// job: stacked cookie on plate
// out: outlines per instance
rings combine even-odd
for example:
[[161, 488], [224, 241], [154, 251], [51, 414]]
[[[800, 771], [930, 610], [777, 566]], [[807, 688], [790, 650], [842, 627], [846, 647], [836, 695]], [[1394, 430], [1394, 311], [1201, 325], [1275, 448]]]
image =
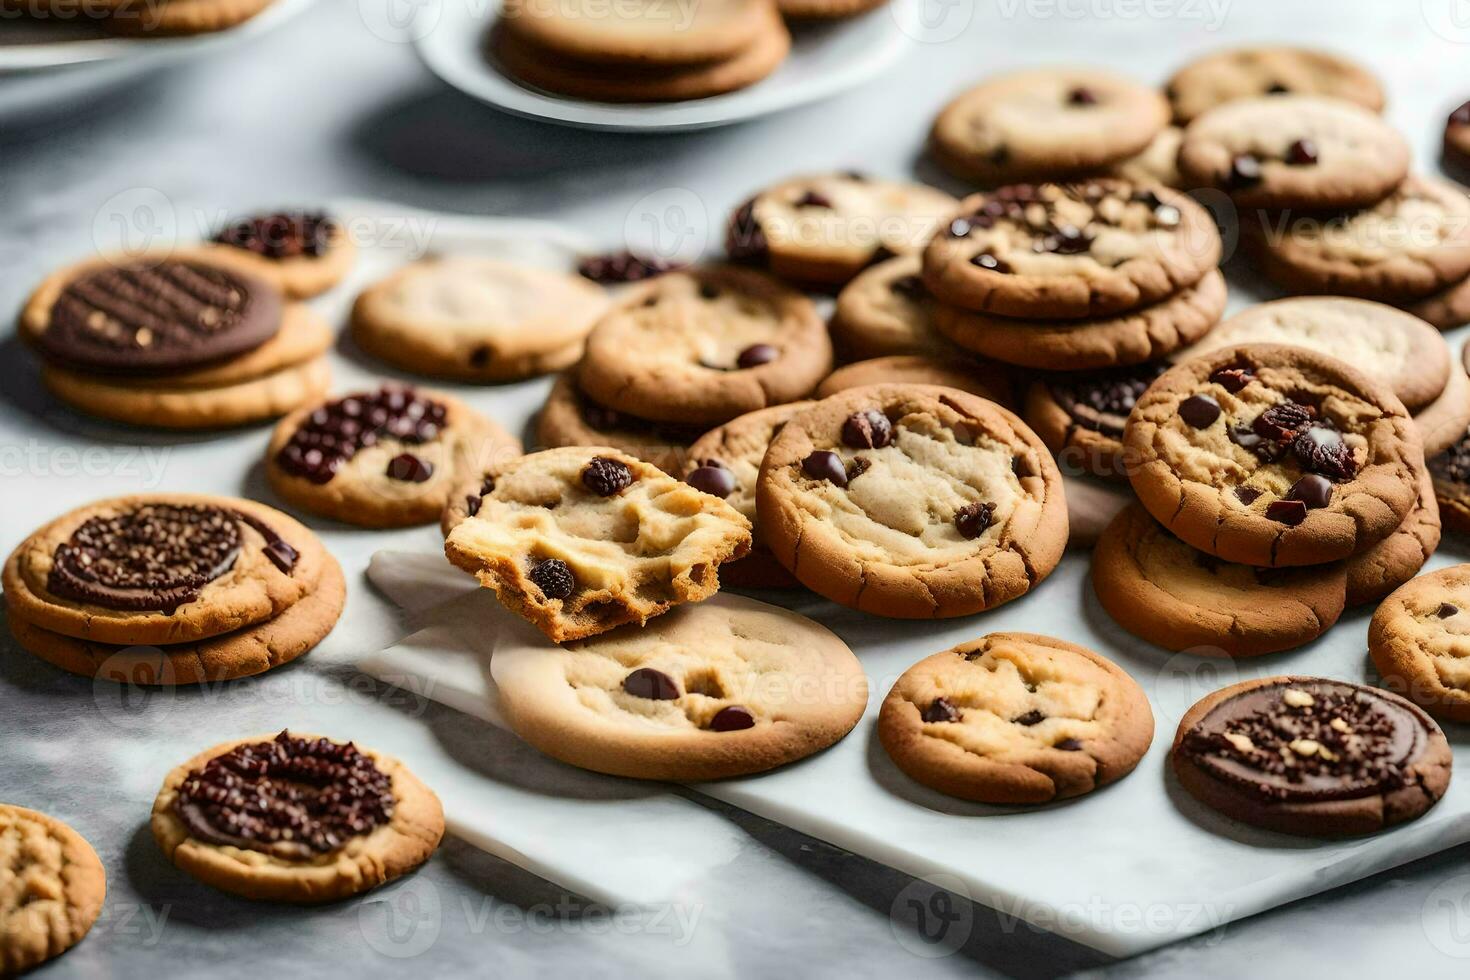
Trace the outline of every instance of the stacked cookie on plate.
[[530, 0], [507, 2], [489, 39], [490, 55], [511, 75], [529, 85], [558, 94], [605, 102], [665, 102], [703, 98], [747, 87], [773, 73], [789, 52], [791, 39], [773, 0], [719, 0], [687, 6], [652, 0], [609, 5], [590, 0], [551, 4]]

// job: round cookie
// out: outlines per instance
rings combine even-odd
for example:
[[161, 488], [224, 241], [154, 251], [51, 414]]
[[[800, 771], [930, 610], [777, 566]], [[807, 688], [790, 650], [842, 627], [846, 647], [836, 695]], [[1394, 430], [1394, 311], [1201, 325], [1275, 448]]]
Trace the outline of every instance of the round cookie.
[[1450, 330], [1470, 322], [1470, 277], [1453, 283], [1442, 290], [1421, 299], [1405, 302], [1404, 309], [1440, 330]]
[[1137, 402], [1124, 431], [1130, 483], [1149, 512], [1185, 543], [1227, 561], [1270, 567], [1321, 563], [1345, 558], [1382, 540], [1400, 526], [1414, 504], [1422, 463], [1422, 443], [1406, 411], [1390, 391], [1344, 363], [1305, 348], [1253, 344], [1217, 351], [1173, 367], [1156, 381]]
[[318, 588], [320, 576], [334, 563], [314, 534], [289, 516], [250, 500], [189, 494], [145, 494], [103, 500], [69, 512], [32, 533], [12, 553], [4, 566], [3, 585], [9, 615], [43, 629], [91, 642], [128, 645], [175, 644], [219, 636], [276, 618]]
[[1141, 153], [1168, 122], [1169, 108], [1157, 91], [1109, 72], [1090, 69], [1042, 69], [997, 76], [960, 94], [941, 110], [932, 127], [929, 141], [936, 160], [954, 175], [986, 185], [1074, 177], [1094, 172]]
[[536, 438], [547, 448], [574, 446], [609, 446], [650, 463], [669, 473], [678, 473], [687, 455], [688, 446], [704, 432], [702, 427], [652, 422], [634, 417], [599, 404], [588, 397], [578, 388], [573, 370], [559, 376], [537, 418]]
[[1462, 166], [1470, 165], [1470, 100], [1458, 107], [1448, 118], [1444, 135], [1443, 151], [1446, 158]]
[[491, 666], [500, 708], [512, 729], [539, 750], [570, 765], [631, 778], [688, 781], [716, 779], [764, 771], [807, 757], [837, 742], [857, 724], [867, 705], [867, 683], [861, 665], [843, 641], [810, 619], [769, 604], [723, 594], [706, 602], [678, 608], [641, 629], [632, 626], [590, 639], [553, 647], [538, 638], [509, 633], [496, 646]]
[[1368, 646], [1383, 687], [1401, 694], [1437, 718], [1457, 722], [1470, 722], [1470, 663], [1463, 657], [1464, 637], [1470, 633], [1470, 565], [1459, 564], [1416, 577], [1393, 592], [1378, 607], [1370, 623]]
[[1075, 371], [1132, 365], [1160, 358], [1200, 339], [1209, 333], [1224, 312], [1227, 299], [1226, 281], [1218, 270], [1210, 270], [1198, 282], [1151, 306], [1098, 318], [1054, 321], [997, 316], [940, 305], [934, 312], [933, 321], [939, 332], [961, 347], [999, 361], [1042, 370]]
[[1419, 481], [1417, 501], [1400, 527], [1382, 541], [1344, 562], [1347, 578], [1347, 606], [1354, 607], [1377, 602], [1417, 575], [1438, 547], [1442, 531], [1440, 511], [1435, 495], [1435, 488], [1430, 469], [1426, 468]]
[[372, 528], [404, 527], [436, 521], [469, 473], [479, 473], [503, 459], [521, 454], [521, 443], [498, 425], [449, 395], [387, 385], [375, 392], [361, 392], [299, 409], [277, 425], [266, 453], [265, 472], [274, 491], [297, 507], [351, 524]]
[[53, 366], [45, 370], [75, 377], [95, 378], [95, 383], [111, 388], [125, 389], [188, 391], [222, 390], [267, 378], [323, 358], [333, 344], [336, 332], [323, 316], [304, 303], [292, 302], [283, 307], [279, 332], [259, 346], [243, 354], [189, 369], [148, 376], [94, 375]]
[[1010, 409], [1014, 407], [1012, 381], [1004, 366], [960, 354], [944, 360], [922, 355], [895, 355], [850, 363], [834, 371], [817, 387], [816, 398], [823, 399], [849, 389], [876, 384], [922, 384], [954, 388], [974, 394]]
[[330, 216], [320, 211], [290, 211], [254, 215], [228, 223], [214, 235], [212, 241], [225, 247], [227, 256], [243, 253], [262, 276], [272, 279], [288, 297], [302, 299], [317, 296], [338, 284], [350, 271], [356, 259], [356, 248], [344, 228]]
[[1199, 116], [1186, 129], [1178, 157], [1178, 167], [1188, 187], [1222, 189], [1239, 207], [1260, 208], [1344, 209], [1370, 207], [1386, 197], [1407, 177], [1411, 151], [1401, 135], [1374, 113], [1342, 100], [1304, 95], [1282, 95], [1228, 102]]
[[744, 557], [751, 547], [750, 522], [726, 501], [698, 490], [641, 461], [608, 448], [569, 447], [514, 458], [491, 468], [477, 503], [467, 505], [469, 516], [452, 527], [445, 542], [446, 557], [495, 592], [500, 602], [558, 642], [595, 635], [627, 623], [644, 623], [678, 604], [706, 600], [719, 589], [719, 565]]
[[751, 588], [791, 588], [799, 584], [761, 543], [756, 511], [756, 488], [761, 463], [772, 439], [792, 416], [812, 406], [815, 402], [801, 401], [760, 410], [739, 417], [707, 433], [690, 446], [680, 474], [686, 482], [702, 491], [725, 499], [752, 523], [755, 544], [747, 557], [726, 566], [721, 573], [724, 585]]
[[806, 21], [842, 19], [856, 16], [884, 5], [888, 0], [777, 0], [777, 5], [783, 17]]
[[1310, 49], [1282, 46], [1263, 46], [1220, 51], [1199, 58], [1177, 72], [1165, 86], [1175, 119], [1183, 125], [1219, 105], [1243, 99], [1291, 94], [1325, 96], [1350, 102], [1379, 113], [1386, 104], [1382, 88], [1372, 74], [1340, 56]]
[[1210, 694], [1193, 706], [1180, 722], [1170, 757], [1180, 785], [1199, 801], [1233, 819], [1283, 833], [1317, 837], [1335, 837], [1374, 833], [1420, 816], [1441, 798], [1451, 777], [1452, 755], [1444, 734], [1429, 716], [1401, 697], [1382, 690], [1324, 678], [1281, 676], [1244, 681]]
[[921, 259], [916, 255], [902, 255], [877, 263], [852, 279], [837, 296], [835, 311], [829, 326], [833, 343], [841, 360], [852, 361], [898, 355], [929, 355], [948, 357], [955, 353], [953, 347], [935, 328], [932, 320], [934, 304], [921, 278]]
[[757, 264], [785, 280], [822, 285], [842, 285], [883, 256], [917, 254], [959, 204], [950, 194], [924, 184], [883, 180], [852, 172], [804, 176], [788, 179], [757, 194], [734, 211], [727, 228], [726, 252], [732, 260]]
[[[80, 8], [107, 29], [119, 34], [156, 36], [212, 33], [233, 28], [252, 18], [269, 6], [274, 0], [143, 0], [86, 0]], [[78, 8], [77, 0], [41, 0], [42, 6], [58, 16], [76, 16]]]
[[602, 289], [575, 275], [477, 257], [427, 258], [411, 263], [365, 290], [355, 302], [351, 323], [352, 337], [366, 353], [409, 372], [464, 381], [504, 381], [562, 369], [578, 361], [586, 335], [607, 304]]
[[71, 827], [53, 817], [19, 806], [0, 803], [0, 976], [17, 976], [65, 952], [85, 938], [101, 911], [106, 893], [106, 877], [103, 865], [91, 845]]
[[1449, 381], [1452, 359], [1448, 346], [1435, 328], [1411, 315], [1380, 303], [1339, 297], [1308, 297], [1284, 299], [1256, 305], [1226, 320], [1197, 343], [1175, 355], [1174, 360], [1183, 361], [1217, 349], [1255, 343], [1291, 345], [1308, 348], [1357, 366], [1361, 371], [1391, 389], [1412, 413], [1419, 412], [1441, 395]]
[[1470, 533], [1470, 433], [1464, 433], [1459, 440], [1442, 452], [1428, 459], [1427, 467], [1432, 477], [1433, 486], [1443, 525], [1455, 531]]
[[1178, 152], [1183, 139], [1183, 129], [1177, 126], [1167, 126], [1158, 133], [1150, 144], [1139, 154], [1117, 163], [1108, 171], [1109, 175], [1141, 186], [1160, 185], [1175, 189], [1185, 189], [1186, 185], [1177, 165]]
[[631, 69], [650, 70], [726, 60], [737, 56], [779, 25], [772, 0], [712, 0], [684, 10], [661, 0], [632, 0], [612, 7], [594, 0], [572, 0], [554, 5], [530, 0], [509, 0], [500, 12], [498, 25], [516, 38], [553, 51], [558, 60], [570, 59]]
[[1449, 380], [1442, 394], [1432, 403], [1414, 416], [1415, 427], [1423, 439], [1425, 458], [1431, 458], [1445, 451], [1456, 443], [1470, 426], [1470, 377], [1461, 366], [1452, 364]]
[[1125, 777], [1137, 765], [1151, 743], [1155, 726], [1148, 701], [1138, 684], [1116, 665], [1088, 649], [1050, 637], [1026, 633], [992, 633], [917, 662], [900, 677], [883, 702], [877, 725], [879, 740], [892, 761], [911, 778], [942, 793], [963, 799], [995, 804], [1038, 804], [1079, 796]]
[[1143, 393], [1169, 366], [1163, 362], [1151, 362], [1119, 369], [1042, 377], [1032, 382], [1025, 397], [1024, 418], [1055, 456], [1064, 474], [1084, 473], [1108, 479], [1126, 479], [1128, 474], [1122, 441], [1128, 416]]
[[399, 761], [353, 744], [283, 731], [277, 735], [221, 743], [169, 771], [154, 802], [150, 824], [155, 841], [172, 863], [209, 886], [254, 900], [321, 904], [355, 895], [407, 874], [428, 860], [441, 841], [445, 830], [443, 811], [437, 796]]
[[1342, 564], [1281, 570], [1225, 563], [1194, 549], [1175, 538], [1135, 503], [1117, 515], [1096, 544], [1091, 569], [1094, 590], [1104, 609], [1123, 629], [1167, 650], [1234, 657], [1250, 657], [1294, 648], [1315, 640], [1334, 625], [1344, 610], [1348, 575]]
[[930, 242], [923, 256], [923, 281], [940, 301], [971, 311], [1024, 318], [1073, 319], [1105, 316], [1156, 303], [1197, 282], [1220, 262], [1221, 244], [1218, 230], [1206, 211], [1184, 195], [1162, 188], [1143, 188], [1110, 178], [1075, 184], [1016, 185], [965, 199], [960, 214]]
[[1291, 292], [1347, 295], [1400, 304], [1420, 300], [1470, 276], [1470, 200], [1462, 189], [1438, 178], [1416, 175], [1405, 180], [1389, 197], [1372, 208], [1322, 220], [1311, 217], [1285, 220], [1263, 217], [1259, 226], [1250, 220], [1242, 223], [1243, 238], [1258, 251], [1262, 269], [1273, 280]]
[[805, 398], [831, 369], [832, 351], [826, 328], [810, 299], [753, 270], [722, 266], [672, 272], [630, 291], [593, 329], [577, 376], [580, 389], [599, 403], [640, 418], [684, 424], [719, 424], [752, 410]]
[[1060, 559], [1067, 537], [1067, 517], [1059, 473], [1041, 441], [1010, 412], [989, 401], [956, 389], [922, 385], [878, 385], [842, 391], [789, 420], [771, 444], [761, 467], [756, 504], [764, 542], [803, 585], [840, 604], [885, 617], [929, 619], [962, 616], [992, 608], [1023, 595], [1047, 577]]

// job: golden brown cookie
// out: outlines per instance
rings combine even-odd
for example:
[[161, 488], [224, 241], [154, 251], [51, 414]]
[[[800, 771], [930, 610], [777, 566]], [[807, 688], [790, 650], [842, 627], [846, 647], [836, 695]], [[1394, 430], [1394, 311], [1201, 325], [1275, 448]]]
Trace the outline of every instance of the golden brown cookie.
[[541, 446], [548, 448], [575, 446], [609, 446], [650, 463], [672, 474], [678, 473], [687, 455], [688, 446], [706, 430], [701, 426], [647, 421], [596, 403], [578, 388], [575, 369], [559, 376], [537, 418], [536, 437]]
[[848, 389], [876, 384], [922, 384], [956, 388], [987, 399], [1009, 409], [1014, 407], [1013, 379], [1007, 366], [958, 353], [954, 358], [944, 359], [922, 355], [894, 355], [849, 363], [831, 373], [817, 388], [816, 397], [825, 398]]
[[833, 343], [841, 360], [850, 361], [898, 355], [928, 355], [944, 357], [955, 353], [953, 346], [935, 329], [932, 321], [933, 301], [921, 279], [921, 259], [916, 255], [902, 255], [878, 263], [857, 275], [839, 293], [830, 327]]
[[1458, 722], [1470, 721], [1470, 662], [1463, 656], [1464, 638], [1470, 631], [1470, 565], [1462, 564], [1436, 570], [1408, 581], [1380, 604], [1374, 615], [1369, 628], [1369, 651], [1381, 677], [1381, 685], [1400, 694], [1438, 718]]
[[1426, 458], [1431, 458], [1444, 452], [1462, 438], [1470, 424], [1470, 376], [1460, 364], [1452, 364], [1449, 380], [1440, 396], [1414, 416], [1414, 423], [1422, 438]]
[[91, 845], [73, 829], [57, 819], [24, 807], [0, 803], [0, 976], [17, 976], [65, 952], [85, 937], [101, 911], [106, 892], [106, 877], [103, 865]]
[[1067, 537], [1067, 517], [1059, 473], [1041, 441], [1016, 417], [998, 405], [957, 389], [920, 385], [877, 385], [840, 392], [789, 420], [771, 444], [760, 470], [756, 506], [765, 544], [803, 585], [838, 603], [878, 615], [905, 618], [948, 618], [990, 609], [1023, 595], [1046, 578], [1060, 559]]
[[97, 19], [106, 28], [120, 34], [158, 36], [210, 33], [230, 29], [251, 19], [269, 6], [274, 0], [41, 0], [45, 7], [58, 17], [69, 13], [74, 17], [78, 11]]
[[559, 60], [571, 59], [645, 71], [724, 60], [734, 57], [771, 31], [773, 22], [780, 24], [772, 0], [711, 0], [686, 9], [663, 0], [635, 0], [611, 6], [595, 0], [572, 0], [554, 5], [533, 0], [510, 0], [501, 12], [499, 24], [518, 39], [555, 51]]
[[1088, 474], [1110, 480], [1127, 480], [1128, 472], [1122, 441], [1128, 416], [1145, 390], [1169, 367], [1165, 362], [1148, 362], [1124, 368], [1040, 376], [1027, 389], [1023, 415], [1026, 421], [1052, 452], [1065, 475]]
[[1176, 120], [1183, 125], [1219, 105], [1242, 99], [1293, 94], [1323, 96], [1347, 101], [1380, 113], [1386, 101], [1381, 86], [1371, 73], [1349, 60], [1328, 52], [1289, 46], [1258, 46], [1217, 51], [1194, 61], [1177, 71], [1165, 88]]
[[1186, 713], [1176, 733], [1171, 758], [1178, 781], [1195, 799], [1235, 820], [1286, 833], [1320, 838], [1374, 833], [1422, 815], [1441, 798], [1449, 782], [1453, 756], [1443, 733], [1429, 716], [1396, 694], [1325, 678], [1279, 676], [1241, 682], [1208, 695]]
[[1382, 541], [1350, 558], [1344, 564], [1347, 575], [1347, 606], [1354, 607], [1377, 602], [1417, 575], [1440, 544], [1442, 527], [1439, 507], [1435, 497], [1435, 488], [1430, 469], [1426, 468], [1420, 479], [1416, 502], [1400, 527]]
[[173, 864], [210, 886], [251, 899], [299, 903], [329, 902], [358, 894], [408, 873], [427, 861], [441, 841], [446, 827], [439, 798], [398, 760], [348, 743], [283, 731], [279, 735], [227, 742], [207, 749], [169, 772], [153, 805], [151, 827], [156, 842]]
[[1154, 731], [1153, 717], [1143, 690], [1119, 667], [1090, 650], [1055, 638], [1025, 633], [993, 633], [917, 662], [901, 676], [883, 702], [877, 729], [882, 746], [896, 765], [912, 778], [947, 795], [987, 803], [1034, 804], [1075, 797], [1121, 779], [1134, 769], [1149, 747]]
[[1168, 126], [1161, 130], [1149, 145], [1140, 153], [1116, 164], [1108, 171], [1108, 175], [1143, 186], [1156, 184], [1175, 189], [1187, 189], [1184, 179], [1179, 172], [1177, 164], [1178, 152], [1183, 139], [1183, 129], [1177, 126]]

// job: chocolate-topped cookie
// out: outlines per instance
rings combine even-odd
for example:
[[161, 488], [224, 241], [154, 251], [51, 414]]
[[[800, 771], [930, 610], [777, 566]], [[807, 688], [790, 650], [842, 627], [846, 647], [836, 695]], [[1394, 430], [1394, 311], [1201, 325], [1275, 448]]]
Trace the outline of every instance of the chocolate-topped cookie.
[[224, 262], [211, 261], [205, 251], [133, 260], [103, 257], [74, 265], [49, 276], [32, 294], [20, 316], [21, 335], [48, 360], [65, 367], [103, 374], [154, 375], [181, 372], [241, 355], [265, 343], [281, 329], [284, 302], [280, 291], [267, 280]]
[[1263, 566], [1316, 564], [1345, 558], [1384, 539], [1402, 523], [1414, 503], [1423, 463], [1421, 438], [1402, 404], [1388, 389], [1340, 361], [1306, 348], [1251, 344], [1219, 351], [1182, 363], [1162, 375], [1136, 403], [1123, 435], [1130, 480], [1143, 505], [1179, 539], [1226, 561]]
[[403, 875], [424, 862], [437, 847], [444, 833], [443, 810], [436, 796], [398, 761], [348, 743], [283, 731], [276, 736], [223, 743], [171, 770], [154, 802], [151, 823], [154, 838], [170, 860], [186, 872], [216, 888], [253, 899], [307, 903], [330, 901], [357, 894]]
[[954, 218], [933, 238], [923, 256], [923, 281], [940, 301], [971, 311], [1022, 318], [1075, 319], [1110, 315], [1158, 302], [1195, 283], [1220, 262], [1221, 240], [1210, 214], [1186, 196], [1161, 187], [1141, 187], [1115, 179], [1100, 179], [1071, 184], [1019, 184], [967, 198]]
[[356, 249], [343, 226], [323, 211], [299, 210], [258, 214], [232, 221], [217, 231], [211, 241], [230, 250], [225, 254], [234, 257], [237, 253], [249, 259], [261, 275], [276, 282], [286, 295], [293, 298], [309, 298], [329, 290], [349, 272], [355, 259]]
[[1279, 676], [1242, 682], [1205, 697], [1186, 713], [1177, 731], [1171, 757], [1180, 784], [1201, 802], [1236, 820], [1291, 834], [1330, 837], [1373, 833], [1420, 816], [1441, 798], [1450, 780], [1452, 756], [1443, 732], [1427, 714], [1397, 694], [1325, 678]]
[[1056, 457], [1064, 472], [1089, 474], [1112, 479], [1127, 479], [1122, 440], [1127, 419], [1140, 396], [1168, 368], [1167, 362], [1151, 362], [1118, 369], [1052, 375], [1032, 382], [1027, 392], [1024, 417]]
[[575, 446], [609, 446], [650, 463], [671, 474], [678, 474], [687, 454], [688, 446], [706, 431], [703, 426], [649, 421], [602, 405], [585, 394], [577, 385], [575, 368], [558, 377], [537, 417], [536, 437], [541, 446], [548, 448]]
[[935, 386], [887, 384], [846, 390], [791, 418], [772, 442], [761, 466], [756, 505], [764, 542], [803, 585], [838, 603], [879, 615], [927, 619], [967, 615], [998, 606], [1026, 593], [1047, 577], [1060, 559], [1067, 537], [1067, 516], [1060, 475], [1041, 441], [1009, 411], [967, 392]]

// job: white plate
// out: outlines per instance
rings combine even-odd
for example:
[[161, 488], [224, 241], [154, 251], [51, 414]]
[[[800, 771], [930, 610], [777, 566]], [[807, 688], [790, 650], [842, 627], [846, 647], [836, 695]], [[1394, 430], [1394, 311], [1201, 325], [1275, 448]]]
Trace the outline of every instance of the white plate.
[[910, 46], [911, 38], [901, 27], [920, 0], [898, 0], [862, 16], [828, 24], [801, 25], [793, 31], [794, 41], [789, 57], [771, 76], [752, 86], [728, 94], [676, 103], [616, 104], [566, 98], [530, 88], [500, 72], [485, 56], [484, 40], [499, 11], [493, 0], [432, 0], [418, 9], [419, 16], [408, 30], [423, 61], [445, 82], [482, 102], [513, 114], [589, 129], [633, 131], [684, 130], [717, 127], [773, 113], [837, 95], [881, 73]]

